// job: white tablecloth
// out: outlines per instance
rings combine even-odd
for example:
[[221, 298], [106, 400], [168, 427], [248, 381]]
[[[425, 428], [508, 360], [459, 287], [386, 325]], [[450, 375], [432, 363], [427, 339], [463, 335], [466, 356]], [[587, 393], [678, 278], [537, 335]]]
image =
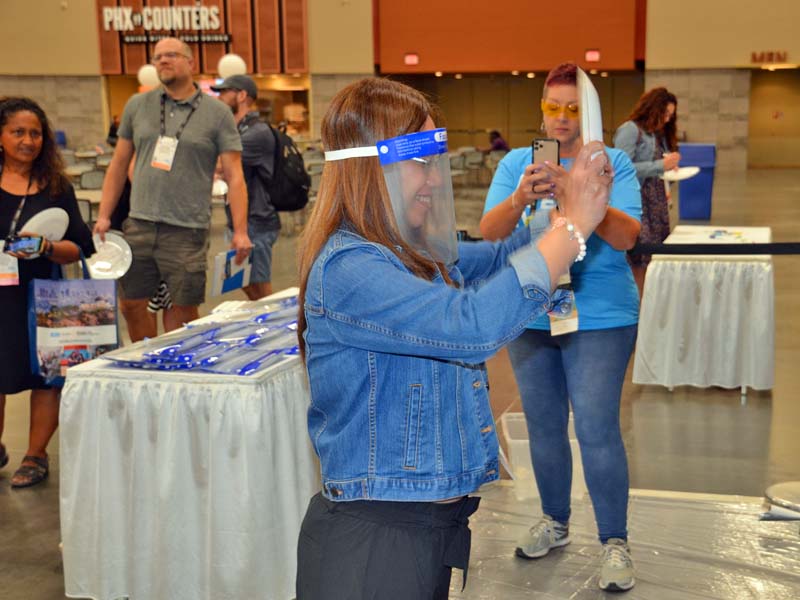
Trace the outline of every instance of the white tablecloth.
[[126, 596], [133, 600], [288, 600], [294, 597], [297, 537], [308, 500], [319, 488], [317, 463], [307, 435], [306, 414], [309, 399], [304, 367], [297, 358], [255, 378], [109, 368], [107, 361], [98, 360], [70, 369], [62, 396], [60, 424], [60, 502], [66, 596], [110, 600]]
[[[772, 388], [774, 380], [774, 284], [771, 256], [761, 255], [695, 256], [655, 255], [647, 270], [634, 363], [633, 382], [641, 384], [658, 384], [670, 387], [679, 385], [735, 387]], [[677, 226], [665, 243], [767, 243], [771, 241], [771, 229], [764, 227], [711, 227]]]

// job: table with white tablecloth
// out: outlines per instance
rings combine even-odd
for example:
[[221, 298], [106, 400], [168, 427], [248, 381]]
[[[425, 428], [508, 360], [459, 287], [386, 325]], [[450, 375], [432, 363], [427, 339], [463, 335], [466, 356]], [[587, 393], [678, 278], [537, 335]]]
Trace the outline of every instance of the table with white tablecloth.
[[[633, 383], [669, 386], [688, 385], [702, 387], [751, 388], [762, 390], [773, 388], [774, 378], [774, 287], [772, 259], [770, 255], [654, 255], [646, 274], [634, 363]], [[717, 243], [770, 243], [772, 231], [767, 227], [697, 226], [680, 225], [666, 240], [666, 244]]]
[[210, 600], [241, 599], [288, 600], [294, 597], [297, 538], [308, 501], [319, 488], [318, 466], [307, 433], [306, 418], [309, 396], [304, 366], [296, 356], [260, 374], [249, 377], [213, 375], [180, 371], [147, 371], [116, 368], [102, 358], [70, 369], [62, 395], [60, 423], [60, 502], [66, 596], [102, 600], [128, 599]]

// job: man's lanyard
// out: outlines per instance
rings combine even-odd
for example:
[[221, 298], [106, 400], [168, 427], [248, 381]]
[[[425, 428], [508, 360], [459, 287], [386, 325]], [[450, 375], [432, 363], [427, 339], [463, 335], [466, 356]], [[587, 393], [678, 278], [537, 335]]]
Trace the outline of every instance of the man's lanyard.
[[[190, 111], [186, 118], [178, 128], [173, 138], [178, 141], [184, 129], [197, 108], [202, 98], [203, 94], [202, 92], [198, 92], [192, 103]], [[162, 92], [161, 97], [160, 128], [160, 133], [162, 137], [166, 137], [166, 127], [165, 118], [166, 92]]]

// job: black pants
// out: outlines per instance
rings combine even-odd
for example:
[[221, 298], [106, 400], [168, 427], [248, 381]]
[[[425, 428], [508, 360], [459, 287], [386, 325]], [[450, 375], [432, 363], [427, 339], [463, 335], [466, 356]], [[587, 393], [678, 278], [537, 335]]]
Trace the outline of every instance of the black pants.
[[470, 539], [468, 517], [477, 510], [480, 498], [466, 497], [450, 504], [372, 501], [331, 502], [318, 493], [311, 500], [301, 528], [298, 547], [297, 600], [442, 600], [448, 598], [452, 567], [463, 569], [465, 583], [469, 559]]

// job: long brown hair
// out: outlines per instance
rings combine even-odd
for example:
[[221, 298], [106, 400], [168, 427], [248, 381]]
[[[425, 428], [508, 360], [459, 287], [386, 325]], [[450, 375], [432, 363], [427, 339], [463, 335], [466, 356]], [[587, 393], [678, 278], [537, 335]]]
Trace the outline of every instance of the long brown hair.
[[[4, 127], [12, 116], [21, 111], [28, 111], [34, 114], [40, 122], [42, 130], [42, 147], [32, 166], [31, 175], [42, 190], [49, 184], [51, 194], [63, 193], [70, 184], [63, 173], [64, 165], [57, 147], [54, 134], [47, 117], [42, 108], [33, 100], [23, 97], [7, 97], [0, 100], [0, 130]], [[0, 165], [2, 165], [4, 157], [0, 152]]]
[[[304, 313], [304, 297], [309, 273], [315, 260], [330, 236], [343, 225], [366, 239], [385, 246], [416, 276], [430, 280], [439, 272], [448, 284], [452, 283], [444, 266], [424, 257], [403, 240], [398, 231], [378, 157], [360, 157], [324, 163], [316, 204], [301, 236], [298, 248], [298, 267], [300, 278], [298, 336], [301, 353], [305, 356], [303, 333], [306, 328]], [[381, 78], [366, 78], [344, 88], [333, 98], [321, 124], [321, 138], [326, 151], [375, 145], [378, 141], [418, 131], [434, 110], [423, 94], [403, 84]]]
[[[663, 87], [657, 87], [648, 91], [641, 96], [628, 119], [637, 124], [642, 130], [662, 138], [669, 150], [677, 152], [677, 108], [678, 104], [676, 96]], [[675, 111], [669, 121], [665, 125], [663, 121], [669, 103], [675, 104]]]

